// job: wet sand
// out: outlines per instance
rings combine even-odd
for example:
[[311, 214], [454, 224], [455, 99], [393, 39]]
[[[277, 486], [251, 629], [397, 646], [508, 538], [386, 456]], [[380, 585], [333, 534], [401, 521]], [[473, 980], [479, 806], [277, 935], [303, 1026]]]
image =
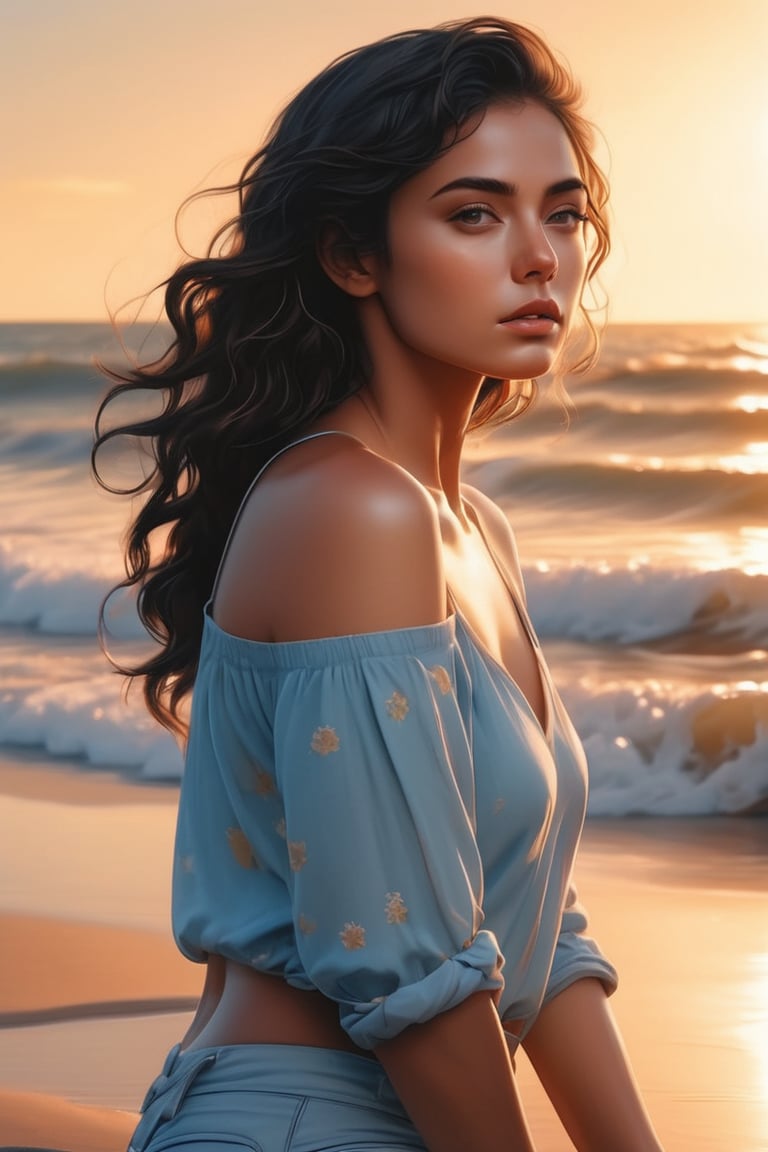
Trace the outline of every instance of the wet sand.
[[[0, 1131], [0, 1145], [33, 1145], [87, 1152], [123, 1152], [135, 1119], [135, 1110], [166, 1051], [184, 1029], [201, 983], [201, 970], [179, 957], [168, 931], [169, 871], [176, 791], [173, 787], [137, 785], [112, 775], [64, 765], [51, 766], [28, 757], [0, 762]], [[619, 969], [621, 984], [612, 1002], [645, 1098], [667, 1152], [768, 1152], [768, 819], [598, 820], [588, 824], [576, 875], [580, 893], [590, 912], [591, 930]], [[572, 1148], [524, 1057], [519, 1058], [521, 1089], [539, 1152], [567, 1152]]]

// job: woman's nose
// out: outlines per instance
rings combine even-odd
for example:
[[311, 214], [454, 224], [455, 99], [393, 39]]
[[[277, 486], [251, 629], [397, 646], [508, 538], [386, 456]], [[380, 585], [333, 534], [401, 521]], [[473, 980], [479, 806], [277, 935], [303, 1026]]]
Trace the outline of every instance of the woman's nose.
[[530, 280], [548, 281], [554, 278], [558, 270], [558, 261], [556, 253], [540, 220], [528, 225], [522, 232], [518, 234], [512, 261], [512, 274], [514, 279], [520, 283]]

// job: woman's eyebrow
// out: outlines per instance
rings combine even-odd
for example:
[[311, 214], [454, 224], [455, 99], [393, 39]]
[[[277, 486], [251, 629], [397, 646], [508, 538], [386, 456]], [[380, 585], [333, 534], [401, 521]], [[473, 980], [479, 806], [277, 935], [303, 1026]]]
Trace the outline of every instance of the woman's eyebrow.
[[[446, 184], [436, 191], [429, 199], [433, 199], [447, 192], [459, 189], [465, 189], [512, 197], [518, 192], [517, 186], [494, 178], [468, 176], [459, 178]], [[568, 177], [549, 186], [545, 191], [546, 197], [572, 191], [587, 191], [585, 183], [579, 177]]]

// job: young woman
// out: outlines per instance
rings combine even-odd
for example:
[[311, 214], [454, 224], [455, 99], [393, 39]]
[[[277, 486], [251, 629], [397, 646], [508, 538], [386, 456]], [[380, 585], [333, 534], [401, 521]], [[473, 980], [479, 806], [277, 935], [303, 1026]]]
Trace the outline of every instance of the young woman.
[[148, 438], [157, 461], [129, 537], [127, 586], [138, 585], [141, 615], [161, 650], [130, 674], [143, 677], [149, 710], [170, 728], [183, 729], [181, 707], [194, 683], [174, 872], [174, 931], [183, 954], [208, 966], [199, 1012], [148, 1093], [133, 1152], [181, 1149], [499, 1151], [533, 1149], [516, 1088], [513, 1053], [522, 1042], [580, 1152], [659, 1152], [606, 1001], [616, 975], [593, 941], [569, 880], [587, 799], [584, 754], [549, 678], [526, 608], [515, 546], [505, 518], [485, 496], [460, 482], [462, 447], [470, 431], [512, 418], [529, 405], [536, 377], [568, 365], [568, 333], [588, 325], [581, 294], [607, 253], [606, 185], [589, 152], [590, 135], [570, 76], [534, 33], [499, 19], [477, 19], [391, 37], [336, 60], [291, 102], [242, 176], [239, 213], [219, 250], [181, 267], [167, 282], [166, 307], [176, 337], [162, 360], [126, 374], [104, 403], [128, 390], [155, 389], [165, 398], [161, 416], [97, 434], [97, 448], [116, 434]]

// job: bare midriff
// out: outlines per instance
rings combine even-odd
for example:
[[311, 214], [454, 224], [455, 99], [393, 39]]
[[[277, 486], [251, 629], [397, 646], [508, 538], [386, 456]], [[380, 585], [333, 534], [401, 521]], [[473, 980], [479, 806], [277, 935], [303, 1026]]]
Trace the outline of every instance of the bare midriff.
[[[196, 1014], [182, 1042], [184, 1050], [239, 1044], [273, 1044], [318, 1047], [345, 1051], [375, 1059], [375, 1054], [354, 1044], [340, 1024], [337, 1004], [317, 991], [296, 989], [279, 977], [266, 974], [219, 956], [211, 955], [208, 961], [205, 985]], [[505, 1026], [512, 1033], [518, 1031], [519, 1021]], [[517, 1043], [509, 1036], [510, 1046], [513, 1050]]]
[[182, 1043], [184, 1049], [237, 1044], [288, 1044], [344, 1050], [369, 1057], [373, 1054], [356, 1046], [340, 1025], [337, 1005], [318, 991], [306, 991], [292, 987], [279, 977], [266, 974], [220, 956], [210, 956], [204, 989], [196, 1015]]

